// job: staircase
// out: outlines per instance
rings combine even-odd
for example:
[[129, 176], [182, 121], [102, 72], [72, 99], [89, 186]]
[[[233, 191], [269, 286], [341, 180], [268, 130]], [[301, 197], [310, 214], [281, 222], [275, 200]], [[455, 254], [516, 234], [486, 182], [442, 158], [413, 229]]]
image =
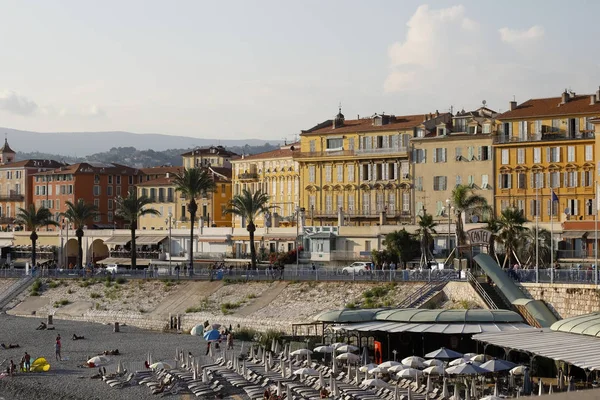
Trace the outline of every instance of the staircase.
[[477, 280], [471, 273], [467, 271], [467, 279], [470, 284], [476, 291], [484, 301], [490, 309], [499, 309], [512, 310], [513, 308], [498, 292], [495, 287], [487, 283], [482, 283]]
[[0, 310], [3, 309], [13, 300], [27, 288], [30, 286], [34, 279], [32, 276], [28, 275], [21, 278], [8, 288], [7, 290], [0, 294]]
[[443, 289], [447, 282], [445, 279], [440, 281], [431, 281], [416, 289], [412, 292], [399, 303], [397, 307], [400, 308], [418, 308], [425, 303], [440, 291]]

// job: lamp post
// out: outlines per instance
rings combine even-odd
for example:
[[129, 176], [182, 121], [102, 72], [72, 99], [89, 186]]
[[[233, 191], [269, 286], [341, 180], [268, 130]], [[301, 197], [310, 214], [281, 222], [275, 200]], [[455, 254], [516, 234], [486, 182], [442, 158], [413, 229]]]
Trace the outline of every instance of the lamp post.
[[171, 259], [172, 259], [171, 252], [171, 244], [172, 224], [172, 220], [173, 216], [172, 212], [169, 212], [167, 217], [165, 220], [165, 224], [169, 225], [168, 226], [169, 231], [168, 244], [169, 264], [169, 273], [171, 273], [171, 266], [172, 268]]
[[298, 271], [299, 265], [299, 248], [298, 244], [299, 232], [299, 227], [300, 207], [296, 205], [295, 215], [296, 213], [296, 238], [295, 242], [296, 254], [296, 271]]
[[448, 257], [450, 257], [450, 244], [451, 238], [450, 240], [451, 230], [451, 214], [454, 210], [454, 207], [451, 206], [451, 202], [450, 199], [446, 199], [446, 205], [448, 217], [448, 229], [446, 242], [446, 246], [448, 253]]

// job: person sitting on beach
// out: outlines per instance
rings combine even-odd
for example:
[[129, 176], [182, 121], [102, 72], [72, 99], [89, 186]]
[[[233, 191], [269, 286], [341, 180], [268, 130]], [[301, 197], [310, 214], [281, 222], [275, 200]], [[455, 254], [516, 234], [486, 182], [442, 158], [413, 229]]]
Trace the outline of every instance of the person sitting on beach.
[[119, 350], [117, 349], [113, 350], [106, 350], [102, 353], [97, 354], [99, 355], [120, 355]]
[[86, 338], [83, 336], [78, 336], [75, 334], [73, 334], [72, 340], [82, 340]]
[[329, 396], [329, 393], [325, 387], [322, 387], [320, 390], [320, 397], [321, 399], [330, 397]]
[[150, 367], [150, 365], [147, 360], [145, 361], [144, 362], [144, 367], [147, 369], [151, 368]]
[[42, 321], [38, 327], [37, 326], [36, 330], [43, 330], [47, 329], [47, 327], [46, 323]]
[[19, 344], [10, 344], [6, 345], [3, 343], [1, 343], [0, 346], [1, 347], [4, 349], [7, 349], [20, 348]]

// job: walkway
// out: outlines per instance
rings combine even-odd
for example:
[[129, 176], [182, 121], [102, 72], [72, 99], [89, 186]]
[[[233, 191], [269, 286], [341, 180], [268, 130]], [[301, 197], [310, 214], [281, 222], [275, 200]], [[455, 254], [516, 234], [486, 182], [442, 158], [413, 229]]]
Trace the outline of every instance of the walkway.
[[194, 307], [201, 303], [203, 299], [210, 296], [223, 286], [222, 281], [215, 281], [211, 282], [203, 281], [191, 281], [189, 282], [180, 284], [159, 304], [157, 308], [150, 312], [150, 317], [167, 317], [171, 314], [183, 314], [188, 307]]

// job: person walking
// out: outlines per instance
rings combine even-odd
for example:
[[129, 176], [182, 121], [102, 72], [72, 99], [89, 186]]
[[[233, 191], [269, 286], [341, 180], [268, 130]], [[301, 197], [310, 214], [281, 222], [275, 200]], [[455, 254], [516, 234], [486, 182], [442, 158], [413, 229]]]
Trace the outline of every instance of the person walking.
[[233, 334], [230, 330], [227, 335], [227, 350], [233, 349], [234, 348], [233, 341]]
[[26, 351], [22, 359], [23, 367], [24, 370], [28, 372], [30, 371], [31, 363], [31, 357]]
[[61, 338], [60, 333], [56, 338], [55, 348], [56, 356], [56, 360], [61, 361], [62, 361], [61, 352], [61, 346], [62, 346], [61, 342]]

